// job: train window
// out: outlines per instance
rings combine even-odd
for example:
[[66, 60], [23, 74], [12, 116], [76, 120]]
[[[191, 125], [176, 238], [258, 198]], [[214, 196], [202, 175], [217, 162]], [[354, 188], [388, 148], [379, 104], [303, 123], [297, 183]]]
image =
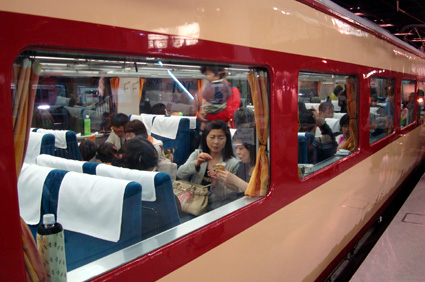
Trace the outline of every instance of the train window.
[[[268, 181], [258, 181], [268, 178], [267, 160], [269, 83], [267, 72], [262, 69], [238, 65], [211, 64], [145, 57], [128, 57], [31, 50], [18, 56], [13, 69], [12, 98], [16, 107], [25, 101], [26, 108], [14, 111], [14, 117], [21, 117], [23, 132], [31, 126], [26, 157], [18, 185], [21, 215], [35, 233], [43, 213], [54, 213], [64, 228], [68, 271], [77, 269], [90, 262], [130, 246], [134, 246], [133, 259], [255, 201], [259, 197], [245, 197], [245, 195], [266, 195]], [[25, 65], [32, 63], [37, 66], [38, 73], [23, 72]], [[32, 192], [38, 194], [41, 201], [35, 204]], [[25, 144], [26, 137], [23, 133], [20, 141]], [[255, 186], [261, 182], [265, 184], [260, 187]]]
[[424, 116], [425, 104], [424, 98], [425, 99], [424, 95], [425, 91], [425, 82], [421, 81], [419, 82], [418, 83], [418, 116], [421, 120]]
[[370, 144], [371, 144], [383, 138], [393, 132], [394, 128], [394, 88], [394, 79], [388, 78], [382, 78], [372, 77], [370, 84], [370, 112], [369, 110], [370, 118]]
[[338, 74], [330, 74], [301, 72], [299, 76], [298, 112], [299, 116], [298, 149], [298, 156], [299, 176], [303, 177], [347, 156], [355, 151], [358, 145], [358, 124], [357, 107], [358, 85], [356, 77]]
[[402, 128], [414, 122], [415, 120], [415, 81], [409, 80], [402, 80], [401, 93], [401, 106], [400, 123], [400, 127]]

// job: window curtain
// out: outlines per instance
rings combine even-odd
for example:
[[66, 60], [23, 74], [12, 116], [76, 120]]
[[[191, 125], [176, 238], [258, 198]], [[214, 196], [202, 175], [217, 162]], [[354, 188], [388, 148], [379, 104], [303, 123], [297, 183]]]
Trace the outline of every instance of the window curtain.
[[197, 105], [198, 109], [198, 112], [196, 114], [197, 117], [200, 111], [201, 111], [202, 101], [202, 96], [203, 84], [204, 80], [203, 79], [199, 79], [197, 82], [197, 87], [198, 93], [197, 91], [198, 107]]
[[142, 93], [144, 84], [146, 81], [146, 79], [140, 78], [140, 82], [139, 93], [139, 101], [140, 101], [142, 97]]
[[117, 77], [112, 77], [110, 80], [111, 89], [113, 100], [114, 106], [115, 104], [115, 109], [119, 108], [118, 107], [118, 96], [119, 82], [119, 78]]
[[346, 80], [347, 107], [347, 112], [350, 118], [349, 129], [350, 133], [350, 137], [340, 148], [348, 150], [353, 152], [357, 149], [358, 145], [358, 129], [357, 106], [357, 84], [352, 77], [348, 77]]
[[320, 97], [320, 92], [322, 84], [322, 82], [318, 82], [317, 85], [317, 96]]
[[36, 62], [32, 62], [28, 59], [24, 59], [21, 65], [14, 65], [15, 73], [19, 70], [17, 77], [12, 79], [16, 81], [15, 90], [12, 94], [13, 106], [13, 121], [14, 135], [15, 157], [16, 169], [17, 177], [19, 175], [25, 155], [26, 147], [28, 140], [32, 117], [39, 76], [41, 69], [41, 65]]
[[257, 155], [256, 165], [253, 172], [247, 189], [244, 195], [251, 196], [264, 196], [268, 193], [269, 175], [269, 165], [266, 148], [268, 137], [269, 115], [269, 108], [267, 92], [267, 74], [262, 71], [257, 72], [251, 71], [247, 76], [248, 81], [251, 89], [251, 94], [254, 105], [256, 124], [256, 130], [260, 145]]
[[[36, 62], [32, 62], [28, 59], [24, 59], [20, 64], [14, 64], [12, 72], [12, 93], [13, 110], [12, 110], [14, 138], [16, 173], [17, 177], [19, 176], [24, 159], [26, 148], [28, 142], [33, 110], [39, 77], [41, 69], [41, 65]], [[22, 240], [24, 255], [24, 260], [28, 281], [47, 281], [47, 277], [39, 254], [33, 238], [29, 229], [25, 222], [21, 219]]]

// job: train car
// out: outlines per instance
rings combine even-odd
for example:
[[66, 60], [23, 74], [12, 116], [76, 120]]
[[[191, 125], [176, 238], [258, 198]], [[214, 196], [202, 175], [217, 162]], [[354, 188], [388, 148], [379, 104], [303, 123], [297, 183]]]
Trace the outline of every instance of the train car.
[[[59, 4], [44, 0], [38, 1], [19, 0], [0, 2], [0, 113], [3, 124], [2, 153], [0, 157], [2, 226], [8, 227], [0, 236], [1, 252], [0, 259], [2, 279], [6, 281], [25, 281], [28, 277], [28, 258], [22, 244], [21, 217], [34, 233], [43, 213], [56, 213], [65, 230], [68, 281], [324, 281], [381, 213], [402, 185], [423, 161], [422, 127], [423, 95], [425, 88], [425, 55], [376, 26], [327, 1], [189, 1], [72, 1]], [[211, 112], [203, 116], [203, 91], [209, 83], [201, 68], [217, 66], [230, 84], [232, 95], [240, 95], [239, 107], [249, 111], [254, 119], [242, 134], [242, 143], [254, 145], [256, 162], [249, 171], [250, 179], [237, 196], [202, 215], [175, 215], [180, 199], [167, 198], [162, 226], [151, 222], [146, 210], [156, 211], [154, 205], [142, 197], [150, 183], [144, 182], [134, 191], [143, 201], [123, 201], [137, 211], [129, 217], [131, 210], [119, 212], [118, 220], [102, 222], [92, 201], [83, 203], [80, 212], [72, 216], [73, 224], [61, 222], [60, 211], [62, 186], [49, 187], [46, 176], [53, 172], [65, 180], [70, 170], [53, 166], [38, 182], [40, 189], [34, 198], [26, 191], [37, 184], [23, 178], [22, 164], [35, 149], [27, 144], [34, 131], [42, 129], [73, 131], [78, 142], [92, 136], [102, 143], [110, 131], [108, 123], [112, 113], [122, 112], [135, 118], [147, 112], [147, 107], [162, 104], [180, 120], [161, 130], [153, 128], [167, 117], [161, 116], [150, 117], [149, 133], [174, 152], [174, 160], [180, 171], [198, 146], [201, 127], [218, 116]], [[81, 156], [69, 142], [66, 153], [55, 143], [51, 152], [47, 144], [38, 151], [80, 162]], [[91, 162], [81, 163], [82, 171], [75, 173], [72, 184], [83, 190], [87, 177], [98, 177], [84, 171]], [[56, 189], [56, 199], [46, 205], [47, 189]], [[115, 199], [104, 205], [100, 199], [99, 209], [107, 215]], [[84, 135], [84, 119], [91, 119], [92, 134]], [[234, 133], [234, 117], [230, 115], [225, 121]], [[27, 207], [35, 211], [31, 221], [27, 219]], [[114, 178], [104, 187], [112, 191]], [[83, 221], [85, 226], [93, 233], [80, 231]], [[165, 196], [157, 191], [156, 198], [160, 202]], [[107, 225], [103, 235], [93, 234]], [[179, 134], [189, 136], [177, 143]], [[78, 196], [68, 207], [77, 206]], [[110, 236], [113, 228], [120, 236]]]

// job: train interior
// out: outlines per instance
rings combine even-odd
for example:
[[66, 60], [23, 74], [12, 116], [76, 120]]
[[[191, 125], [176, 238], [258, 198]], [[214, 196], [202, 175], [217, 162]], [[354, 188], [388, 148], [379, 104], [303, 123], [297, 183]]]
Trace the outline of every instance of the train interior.
[[[299, 106], [298, 161], [300, 178], [304, 177], [349, 155], [356, 151], [358, 144], [358, 81], [355, 76], [349, 75], [301, 72], [299, 76]], [[369, 118], [370, 134], [369, 139], [371, 145], [394, 132], [395, 116], [395, 79], [377, 76], [370, 77], [370, 101]], [[418, 81], [418, 89], [417, 108], [415, 101], [415, 94], [416, 80], [402, 80], [401, 86], [400, 127], [402, 128], [414, 122], [417, 110], [419, 119], [423, 117], [424, 101], [424, 92], [425, 82]], [[329, 140], [321, 138], [324, 131], [317, 121], [317, 116], [324, 119], [335, 139]]]
[[[20, 66], [25, 59], [29, 59], [41, 66], [31, 120], [31, 131], [24, 164], [18, 182], [18, 191], [21, 215], [29, 226], [34, 238], [43, 214], [53, 213], [64, 226], [67, 267], [70, 272], [130, 246], [137, 250], [133, 258], [140, 256], [205, 225], [233, 211], [253, 202], [256, 198], [246, 198], [241, 192], [225, 205], [200, 216], [180, 212], [173, 191], [173, 182], [168, 173], [160, 172], [137, 171], [101, 164], [97, 160], [83, 161], [78, 147], [83, 140], [92, 140], [98, 146], [104, 143], [111, 131], [111, 116], [116, 113], [126, 113], [131, 120], [137, 119], [143, 121], [149, 134], [162, 141], [164, 150], [173, 150], [174, 161], [179, 167], [184, 164], [192, 152], [199, 147], [202, 123], [196, 119], [202, 99], [201, 92], [208, 82], [199, 69], [207, 63], [147, 58], [141, 58], [32, 50], [22, 53], [13, 68]], [[238, 107], [250, 112], [255, 119], [262, 118], [256, 116], [248, 75], [257, 76], [262, 72], [267, 82], [267, 74], [261, 69], [241, 66], [225, 65], [227, 82], [241, 95]], [[255, 121], [251, 122], [249, 130], [236, 129], [233, 120], [228, 120], [232, 137], [239, 130], [258, 150], [258, 140], [255, 136]], [[19, 103], [19, 83], [23, 78], [19, 77], [12, 85], [12, 96], [14, 104]], [[151, 109], [160, 104], [166, 107], [166, 114], [152, 114]], [[161, 122], [170, 122], [175, 130], [172, 134], [161, 128]], [[91, 122], [91, 134], [84, 134], [84, 121], [88, 117]], [[120, 264], [118, 258], [110, 267], [115, 267]], [[124, 263], [133, 257], [127, 256]], [[92, 187], [89, 193], [86, 187]]]

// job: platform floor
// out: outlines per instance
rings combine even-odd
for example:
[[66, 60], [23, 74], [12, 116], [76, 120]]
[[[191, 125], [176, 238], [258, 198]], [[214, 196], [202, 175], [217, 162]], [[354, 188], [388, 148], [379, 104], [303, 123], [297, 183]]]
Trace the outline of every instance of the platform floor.
[[366, 258], [350, 280], [352, 282], [369, 282], [374, 281], [397, 282], [404, 282], [425, 281], [425, 174], [424, 174], [406, 201]]

